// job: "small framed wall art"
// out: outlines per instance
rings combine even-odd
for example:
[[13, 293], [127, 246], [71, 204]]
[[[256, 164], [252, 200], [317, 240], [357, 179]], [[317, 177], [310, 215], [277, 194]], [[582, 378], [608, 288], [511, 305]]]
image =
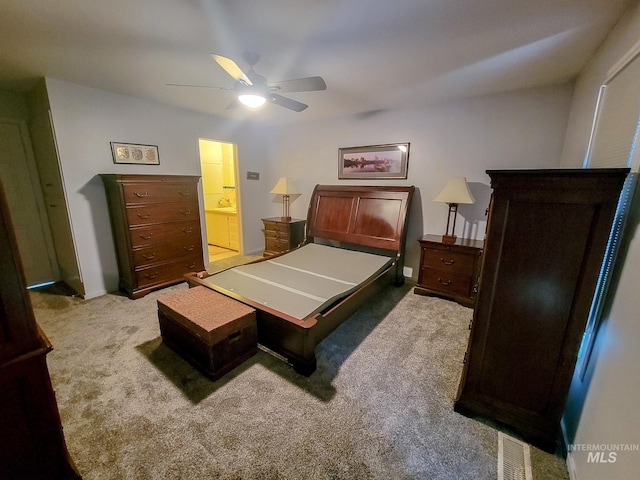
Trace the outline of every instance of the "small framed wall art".
[[136, 164], [159, 165], [159, 158], [158, 147], [154, 145], [135, 144], [115, 142], [111, 142], [111, 146], [114, 164]]
[[390, 144], [341, 148], [339, 150], [338, 179], [406, 179], [408, 171], [409, 143], [400, 143], [398, 144]]

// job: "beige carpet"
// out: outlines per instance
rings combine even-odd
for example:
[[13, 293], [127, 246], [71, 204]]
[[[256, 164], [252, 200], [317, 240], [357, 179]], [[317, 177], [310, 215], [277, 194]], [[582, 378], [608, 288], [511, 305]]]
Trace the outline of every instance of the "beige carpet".
[[[116, 293], [85, 301], [43, 292], [32, 293], [36, 318], [55, 346], [48, 360], [70, 452], [85, 479], [496, 479], [497, 433], [491, 427], [453, 412], [452, 407], [459, 381], [472, 310], [442, 299], [414, 295], [410, 286], [385, 288], [317, 347], [318, 370], [308, 378], [298, 375], [288, 365], [262, 351], [215, 383], [210, 381], [161, 342], [156, 315], [156, 299], [162, 295], [188, 288], [185, 283], [132, 300]], [[534, 479], [568, 479], [563, 460], [533, 448]]]

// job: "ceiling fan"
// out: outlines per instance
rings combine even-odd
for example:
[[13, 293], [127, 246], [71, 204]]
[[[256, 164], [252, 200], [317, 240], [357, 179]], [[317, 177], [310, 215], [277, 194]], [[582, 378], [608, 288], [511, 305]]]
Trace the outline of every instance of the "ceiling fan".
[[326, 84], [323, 78], [318, 76], [301, 78], [269, 83], [265, 77], [254, 72], [253, 67], [260, 59], [260, 55], [253, 52], [246, 52], [241, 55], [250, 68], [245, 72], [231, 59], [220, 55], [210, 54], [214, 59], [235, 81], [232, 88], [202, 85], [170, 84], [165, 85], [173, 86], [207, 88], [212, 88], [222, 90], [231, 90], [237, 93], [236, 99], [228, 105], [227, 109], [235, 108], [241, 104], [251, 108], [258, 108], [268, 101], [276, 105], [298, 112], [305, 110], [308, 105], [281, 95], [284, 92], [301, 92], [326, 90]]

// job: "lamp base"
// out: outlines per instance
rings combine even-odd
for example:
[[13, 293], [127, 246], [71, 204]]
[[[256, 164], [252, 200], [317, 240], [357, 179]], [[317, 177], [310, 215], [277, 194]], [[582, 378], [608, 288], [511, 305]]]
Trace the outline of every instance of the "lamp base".
[[456, 241], [457, 237], [454, 235], [443, 235], [442, 238], [442, 243], [449, 244], [454, 244]]

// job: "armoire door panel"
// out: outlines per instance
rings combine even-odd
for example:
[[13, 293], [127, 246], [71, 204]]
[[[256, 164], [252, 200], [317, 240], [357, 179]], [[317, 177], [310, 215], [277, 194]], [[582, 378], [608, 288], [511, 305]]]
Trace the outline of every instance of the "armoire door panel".
[[[491, 322], [487, 325], [486, 354], [480, 375], [479, 392], [489, 392], [506, 402], [513, 403], [534, 412], [542, 412], [546, 409], [552, 389], [565, 333], [564, 319], [570, 315], [573, 296], [582, 267], [588, 237], [582, 237], [571, 243], [563, 242], [564, 238], [577, 231], [589, 232], [596, 210], [579, 205], [550, 203], [514, 202], [509, 203], [503, 235], [503, 244], [499, 261], [502, 267], [496, 277]], [[518, 295], [513, 295], [514, 288]]]

